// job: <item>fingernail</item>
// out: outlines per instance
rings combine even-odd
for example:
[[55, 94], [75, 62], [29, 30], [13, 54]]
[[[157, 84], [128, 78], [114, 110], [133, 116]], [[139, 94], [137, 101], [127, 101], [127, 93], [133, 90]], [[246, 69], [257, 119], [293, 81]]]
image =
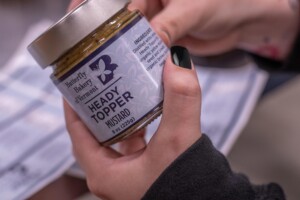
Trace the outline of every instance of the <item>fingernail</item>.
[[179, 46], [174, 46], [172, 47], [171, 48], [171, 55], [173, 63], [178, 66], [184, 68], [188, 69], [192, 69], [192, 66], [189, 52], [188, 51], [186, 48]]

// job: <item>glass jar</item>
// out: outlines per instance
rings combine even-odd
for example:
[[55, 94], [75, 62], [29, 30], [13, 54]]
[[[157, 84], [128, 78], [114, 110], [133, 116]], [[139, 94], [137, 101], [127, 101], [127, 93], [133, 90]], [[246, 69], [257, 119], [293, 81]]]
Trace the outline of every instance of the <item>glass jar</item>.
[[52, 65], [53, 71], [51, 79], [71, 106], [77, 113], [97, 139], [104, 145], [110, 145], [123, 139], [145, 126], [161, 114], [163, 98], [162, 83], [162, 71], [165, 60], [169, 50], [162, 41], [151, 28], [144, 16], [137, 10], [131, 11], [127, 9], [127, 0], [86, 0], [45, 32], [29, 45], [28, 49], [37, 62], [44, 68]]

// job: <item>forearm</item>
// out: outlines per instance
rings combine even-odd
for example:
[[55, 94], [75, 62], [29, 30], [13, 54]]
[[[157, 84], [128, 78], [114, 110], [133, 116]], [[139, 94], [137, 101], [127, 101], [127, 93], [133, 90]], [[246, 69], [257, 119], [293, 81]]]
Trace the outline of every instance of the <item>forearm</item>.
[[272, 199], [285, 200], [284, 195], [280, 187], [275, 184], [264, 186], [253, 186], [245, 176], [233, 173], [225, 157], [214, 148], [207, 136], [203, 135], [199, 141], [197, 142], [166, 169], [151, 187], [145, 195], [143, 200], [160, 199], [170, 200], [175, 199], [187, 199], [191, 200], [195, 199], [208, 200], [259, 200], [265, 200]]
[[258, 13], [252, 18], [250, 20], [243, 28], [240, 40], [238, 47], [259, 55], [277, 60], [282, 60], [286, 59], [290, 52], [298, 32], [299, 16], [299, 4], [298, 0], [264, 0], [257, 4]]

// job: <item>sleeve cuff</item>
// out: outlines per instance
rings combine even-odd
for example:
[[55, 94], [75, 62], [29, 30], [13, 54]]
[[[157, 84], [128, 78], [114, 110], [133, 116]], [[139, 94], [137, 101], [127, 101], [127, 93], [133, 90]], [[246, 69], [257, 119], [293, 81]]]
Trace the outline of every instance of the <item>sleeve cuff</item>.
[[177, 199], [190, 199], [188, 200], [199, 199], [207, 200], [213, 197], [216, 197], [212, 199], [224, 200], [226, 199], [237, 200], [244, 199], [242, 200], [254, 199], [254, 192], [247, 178], [239, 175], [233, 174], [225, 157], [214, 148], [210, 140], [205, 134], [200, 139], [185, 152], [180, 156], [163, 172], [146, 193], [142, 200], [155, 199], [162, 199], [166, 200]]

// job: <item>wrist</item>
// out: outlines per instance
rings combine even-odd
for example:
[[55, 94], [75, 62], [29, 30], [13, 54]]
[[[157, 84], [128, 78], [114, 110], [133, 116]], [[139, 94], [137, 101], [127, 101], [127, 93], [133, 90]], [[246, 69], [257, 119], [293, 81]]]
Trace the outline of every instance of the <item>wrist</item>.
[[238, 45], [239, 48], [252, 52], [259, 55], [277, 60], [282, 60], [286, 58], [290, 51], [290, 50], [298, 32], [299, 16], [299, 5], [298, 0], [280, 0], [282, 1], [264, 0], [263, 2], [260, 0], [256, 5], [256, 7], [260, 7], [255, 13], [255, 15], [251, 16], [249, 21], [243, 25], [241, 33], [240, 41]]

